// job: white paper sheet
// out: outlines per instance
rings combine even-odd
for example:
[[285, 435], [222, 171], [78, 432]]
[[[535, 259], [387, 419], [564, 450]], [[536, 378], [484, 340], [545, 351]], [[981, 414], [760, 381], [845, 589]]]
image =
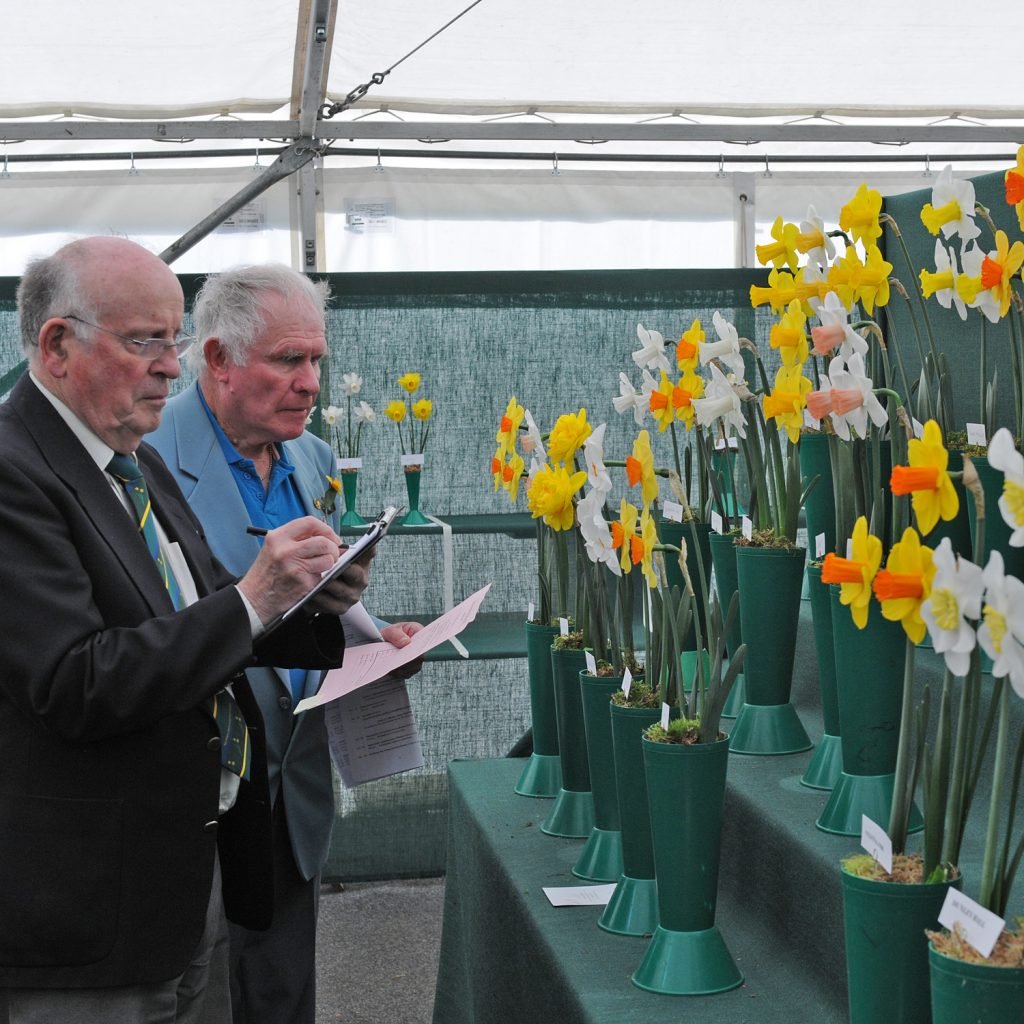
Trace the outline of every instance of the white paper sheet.
[[558, 907], [565, 906], [604, 906], [608, 904], [616, 887], [615, 883], [587, 886], [551, 887], [543, 887], [543, 891], [552, 906]]

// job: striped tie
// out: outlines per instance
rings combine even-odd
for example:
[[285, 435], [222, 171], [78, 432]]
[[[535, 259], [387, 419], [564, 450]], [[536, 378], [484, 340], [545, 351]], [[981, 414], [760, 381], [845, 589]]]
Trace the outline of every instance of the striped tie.
[[[175, 609], [179, 610], [185, 606], [176, 578], [169, 569], [161, 552], [148, 491], [143, 474], [136, 461], [130, 456], [115, 453], [106, 470], [122, 484], [134, 511], [142, 535], [164, 582]], [[250, 739], [243, 715], [231, 693], [225, 689], [213, 698], [213, 714], [221, 736], [221, 765], [244, 779], [249, 779], [251, 764]]]

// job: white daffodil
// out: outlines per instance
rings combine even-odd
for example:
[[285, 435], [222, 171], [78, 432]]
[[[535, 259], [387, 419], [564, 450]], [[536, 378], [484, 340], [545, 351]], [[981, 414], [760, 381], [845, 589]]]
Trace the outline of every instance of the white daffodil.
[[606, 494], [612, 490], [612, 481], [604, 462], [603, 449], [604, 435], [607, 424], [603, 423], [593, 429], [583, 445], [583, 454], [589, 481], [594, 490]]
[[828, 375], [831, 384], [832, 422], [837, 434], [844, 440], [851, 440], [851, 427], [861, 439], [867, 437], [867, 422], [869, 417], [875, 425], [880, 427], [887, 422], [887, 413], [873, 392], [873, 382], [866, 376], [863, 358], [855, 353], [848, 361], [838, 357], [830, 361]]
[[713, 325], [719, 338], [718, 342], [706, 342], [699, 347], [699, 359], [702, 366], [707, 366], [712, 359], [717, 359], [741, 379], [745, 371], [743, 360], [740, 350], [738, 332], [734, 326], [717, 311], [713, 315]]
[[809, 205], [807, 210], [806, 219], [799, 224], [801, 236], [818, 239], [820, 243], [805, 250], [809, 263], [805, 270], [805, 280], [807, 280], [807, 270], [811, 267], [823, 269], [827, 268], [830, 262], [835, 259], [836, 253], [834, 243], [825, 232], [823, 219], [818, 215], [816, 209], [813, 205]]
[[952, 165], [948, 163], [941, 172], [932, 191], [932, 202], [922, 210], [922, 219], [934, 234], [939, 229], [946, 240], [958, 234], [965, 245], [980, 234], [980, 229], [974, 221], [975, 207], [975, 191], [973, 183], [966, 179], [954, 179]]
[[333, 427], [337, 425], [344, 416], [344, 409], [331, 405], [324, 410], [322, 416], [323, 420], [328, 426]]
[[372, 407], [366, 401], [361, 400], [356, 407], [354, 411], [354, 415], [355, 419], [358, 424], [370, 424], [376, 421], [376, 414]]
[[976, 644], [976, 632], [968, 620], [978, 620], [981, 616], [984, 575], [981, 568], [968, 560], [956, 556], [948, 537], [943, 539], [933, 553], [933, 564], [936, 570], [929, 596], [922, 604], [920, 611], [936, 652], [944, 656], [947, 668], [956, 676], [965, 676], [969, 669], [970, 655]]
[[[969, 303], [969, 307], [977, 309], [992, 323], [998, 323], [1000, 319], [1000, 308], [999, 301], [993, 293], [991, 289], [979, 287], [976, 297], [973, 301]], [[982, 267], [987, 253], [973, 244], [963, 249], [961, 254], [962, 272], [967, 277], [976, 278], [980, 281], [982, 274]]]
[[[967, 319], [967, 306], [957, 290], [956, 283], [959, 273], [954, 251], [945, 247], [940, 239], [936, 239], [935, 250], [935, 260], [936, 270], [934, 276], [929, 275], [927, 271], [922, 271], [922, 285], [925, 289], [925, 298], [932, 294], [943, 308], [949, 309], [954, 306], [962, 321]], [[928, 293], [926, 282], [935, 285], [934, 292]]]
[[637, 324], [637, 335], [641, 345], [640, 349], [632, 353], [632, 357], [638, 368], [644, 368], [662, 370], [668, 373], [671, 368], [668, 358], [665, 353], [665, 339], [659, 332], [646, 330], [642, 324]]
[[342, 377], [342, 394], [347, 397], [353, 396], [359, 393], [363, 384], [363, 378], [357, 373], [353, 372], [351, 373], [344, 373]]
[[307, 427], [312, 424], [313, 416], [317, 407], [313, 406], [310, 410], [310, 412], [306, 419], [305, 424]]
[[846, 359], [855, 354], [865, 356], [869, 348], [865, 339], [855, 331], [849, 323], [849, 313], [835, 291], [830, 291], [818, 306], [817, 315], [822, 324], [811, 329], [814, 353], [818, 355], [826, 355], [838, 348], [838, 355]]
[[711, 380], [705, 386], [704, 397], [692, 400], [692, 404], [698, 424], [702, 426], [707, 426], [721, 418], [726, 426], [733, 425], [740, 437], [745, 438], [746, 421], [743, 415], [740, 399], [732, 384], [715, 364], [710, 364]]
[[604, 517], [605, 493], [595, 488], [590, 488], [578, 503], [576, 511], [581, 535], [584, 540], [587, 554], [594, 563], [603, 563], [618, 577], [623, 573], [619, 563], [619, 554], [612, 545], [612, 536], [610, 526]]
[[643, 426], [648, 408], [648, 401], [642, 393], [638, 393], [625, 373], [621, 371], [619, 375], [620, 387], [620, 395], [612, 399], [613, 407], [617, 413], [622, 414], [632, 412], [637, 426]]
[[531, 479], [535, 471], [534, 463], [538, 468], [547, 459], [542, 436], [531, 413], [528, 409], [524, 409], [524, 416], [527, 426], [526, 434], [520, 436], [520, 443], [524, 453], [534, 455], [529, 475]]
[[1003, 519], [1013, 532], [1009, 540], [1010, 545], [1017, 547], [1024, 547], [1024, 456], [1016, 449], [1011, 432], [1005, 427], [996, 431], [988, 445], [987, 455], [990, 466], [1004, 473], [1004, 481], [1002, 493], [998, 503]]
[[1019, 696], [1024, 697], [1024, 591], [1024, 584], [1015, 577], [1005, 575], [1003, 559], [999, 551], [993, 550], [984, 571], [985, 593], [982, 611], [983, 621], [978, 630], [978, 642], [993, 661], [992, 673], [996, 677], [1009, 676], [1012, 687]]

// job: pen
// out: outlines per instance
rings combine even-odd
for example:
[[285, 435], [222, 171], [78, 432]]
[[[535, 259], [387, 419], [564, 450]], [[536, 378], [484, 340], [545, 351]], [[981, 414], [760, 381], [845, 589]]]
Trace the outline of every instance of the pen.
[[268, 529], [249, 525], [246, 528], [246, 533], [253, 536], [259, 537], [263, 537], [267, 535]]

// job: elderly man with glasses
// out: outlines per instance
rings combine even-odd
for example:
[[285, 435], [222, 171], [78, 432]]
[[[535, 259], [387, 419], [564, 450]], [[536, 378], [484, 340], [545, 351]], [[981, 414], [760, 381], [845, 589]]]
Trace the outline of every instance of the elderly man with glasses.
[[184, 298], [175, 276], [157, 257], [123, 238], [88, 238], [28, 266], [18, 292], [20, 327], [29, 369], [0, 408], [0, 615], [5, 633], [0, 662], [0, 1023], [225, 1021], [230, 1017], [225, 949], [226, 915], [256, 928], [269, 924], [272, 881], [268, 785], [260, 715], [242, 670], [255, 663], [324, 668], [340, 663], [344, 642], [338, 616], [354, 604], [367, 583], [366, 565], [355, 565], [277, 630], [266, 627], [302, 599], [335, 561], [341, 541], [325, 522], [306, 516], [271, 532], [248, 572], [236, 579], [212, 556], [197, 521], [166, 468], [142, 438], [157, 426], [189, 338], [180, 337]]

